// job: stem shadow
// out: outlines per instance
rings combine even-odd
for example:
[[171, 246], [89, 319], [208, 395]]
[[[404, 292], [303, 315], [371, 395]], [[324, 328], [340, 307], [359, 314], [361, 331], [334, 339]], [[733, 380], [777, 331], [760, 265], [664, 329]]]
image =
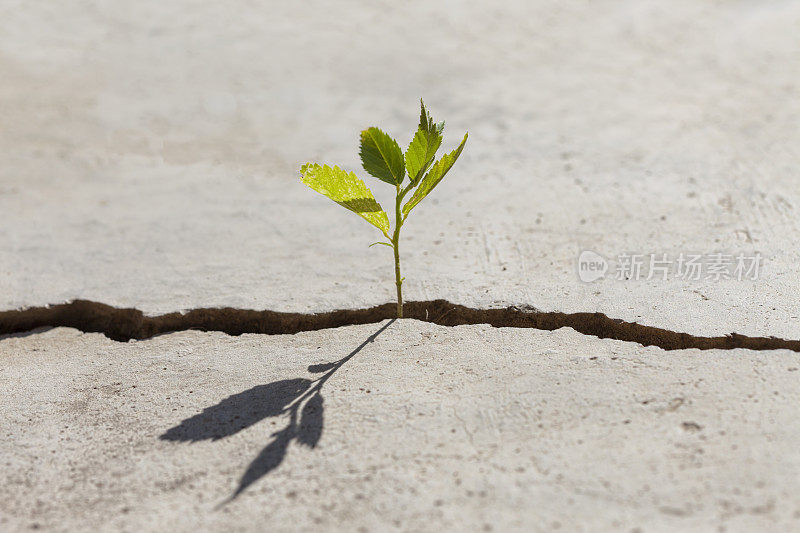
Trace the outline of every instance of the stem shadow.
[[215, 441], [235, 434], [265, 419], [288, 414], [289, 422], [287, 426], [271, 435], [271, 440], [251, 462], [243, 474], [235, 491], [223, 504], [233, 500], [259, 479], [280, 466], [292, 441], [311, 449], [316, 447], [322, 435], [324, 423], [324, 399], [321, 391], [327, 380], [347, 362], [377, 337], [396, 320], [391, 319], [346, 356], [334, 362], [308, 366], [308, 372], [322, 375], [314, 380], [303, 378], [281, 380], [257, 386], [225, 398], [217, 404], [206, 408], [200, 413], [184, 420], [161, 435], [160, 440], [179, 442], [197, 442], [205, 440]]

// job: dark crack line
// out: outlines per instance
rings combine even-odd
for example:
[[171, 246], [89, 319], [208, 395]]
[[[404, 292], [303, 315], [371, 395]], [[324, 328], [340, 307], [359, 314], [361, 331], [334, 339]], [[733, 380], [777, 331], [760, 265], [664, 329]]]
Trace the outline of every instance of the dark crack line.
[[[223, 308], [202, 308], [183, 313], [172, 313], [150, 317], [135, 309], [122, 309], [91, 301], [77, 300], [70, 303], [11, 311], [0, 312], [0, 335], [9, 335], [46, 327], [71, 327], [86, 332], [99, 332], [116, 341], [151, 338], [156, 335], [185, 330], [218, 331], [233, 335], [248, 333], [269, 334], [287, 334], [353, 325], [375, 323], [394, 318], [397, 305], [390, 303], [363, 309], [339, 310], [324, 313], [308, 314]], [[800, 352], [800, 340], [790, 340], [773, 337], [752, 337], [734, 333], [718, 337], [702, 337], [611, 318], [601, 313], [573, 313], [547, 312], [510, 307], [499, 309], [475, 309], [441, 300], [404, 303], [404, 317], [446, 326], [486, 324], [497, 327], [533, 328], [543, 330], [553, 330], [568, 327], [586, 335], [659, 347], [665, 350], [692, 349], [732, 349], [771, 350], [784, 349]]]

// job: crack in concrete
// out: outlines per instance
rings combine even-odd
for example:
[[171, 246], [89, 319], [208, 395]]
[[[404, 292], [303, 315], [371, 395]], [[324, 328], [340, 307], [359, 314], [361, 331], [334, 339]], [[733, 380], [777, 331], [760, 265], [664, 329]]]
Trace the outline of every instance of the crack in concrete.
[[[151, 317], [134, 308], [117, 308], [101, 303], [84, 300], [76, 300], [70, 303], [0, 312], [0, 335], [10, 335], [45, 327], [71, 327], [86, 332], [99, 332], [116, 341], [150, 338], [157, 335], [184, 330], [218, 331], [233, 335], [248, 333], [271, 334], [287, 334], [352, 325], [376, 323], [395, 317], [395, 303], [388, 303], [369, 308], [340, 310], [313, 314], [222, 308], [201, 308], [182, 313], [177, 312]], [[514, 307], [491, 309], [470, 308], [442, 300], [408, 302], [404, 304], [404, 317], [446, 326], [486, 324], [496, 327], [533, 328], [543, 330], [554, 330], [567, 327], [586, 335], [659, 347], [665, 350], [694, 349], [706, 350], [713, 349], [790, 350], [800, 353], [800, 341], [769, 337], [752, 337], [734, 333], [717, 337], [703, 337], [611, 318], [604, 314], [595, 312], [572, 313], [550, 312]]]

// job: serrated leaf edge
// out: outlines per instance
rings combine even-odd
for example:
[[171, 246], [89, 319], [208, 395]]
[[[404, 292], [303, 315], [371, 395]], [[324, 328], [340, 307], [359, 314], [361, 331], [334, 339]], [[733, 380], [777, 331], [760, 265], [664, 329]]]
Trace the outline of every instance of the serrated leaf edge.
[[[390, 229], [388, 216], [367, 185], [353, 172], [348, 172], [335, 165], [323, 165], [308, 162], [301, 166], [301, 182], [313, 190], [319, 193], [356, 214], [380, 230], [387, 238]], [[320, 169], [326, 172], [341, 173], [354, 184], [363, 188], [362, 197], [344, 198], [340, 200], [335, 199], [336, 194], [332, 192], [321, 184], [318, 180], [314, 180], [311, 176], [317, 177], [308, 171], [312, 169]], [[373, 201], [377, 209], [369, 211], [359, 211], [355, 202], [359, 200]], [[368, 214], [374, 214], [377, 220], [373, 220]]]
[[[403, 205], [402, 210], [404, 217], [407, 217], [411, 210], [417, 205], [438, 185], [453, 166], [462, 152], [468, 137], [468, 131], [459, 146], [451, 152], [442, 156], [440, 159], [433, 164], [428, 172], [420, 181], [411, 198]], [[440, 172], [438, 176], [435, 172], [440, 165], [447, 165]], [[432, 180], [436, 180], [427, 187], [426, 182]]]
[[[405, 173], [405, 160], [403, 152], [396, 140], [377, 126], [372, 126], [361, 131], [361, 137], [362, 140], [359, 152], [360, 158], [365, 171], [374, 177], [382, 181], [395, 185], [402, 183]], [[363, 139], [366, 134], [378, 151], [389, 173], [394, 181], [390, 182], [382, 178], [371, 173], [364, 165], [364, 152]], [[397, 149], [403, 161], [402, 173], [399, 179], [389, 164], [389, 160], [386, 153], [382, 150], [380, 145], [376, 140], [371, 130], [375, 130], [380, 134], [389, 139]]]

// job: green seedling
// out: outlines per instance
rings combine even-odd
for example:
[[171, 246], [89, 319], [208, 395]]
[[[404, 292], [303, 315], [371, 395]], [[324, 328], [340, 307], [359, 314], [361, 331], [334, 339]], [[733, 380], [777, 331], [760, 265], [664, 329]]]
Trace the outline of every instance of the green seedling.
[[[352, 172], [347, 172], [336, 166], [307, 163], [301, 167], [301, 181], [306, 185], [360, 216], [380, 230], [387, 240], [372, 243], [385, 245], [393, 249], [398, 319], [403, 317], [402, 283], [399, 252], [400, 230], [410, 213], [438, 184], [452, 167], [463, 150], [468, 133], [455, 150], [442, 156], [438, 161], [434, 161], [436, 153], [442, 143], [444, 122], [435, 123], [420, 100], [421, 110], [419, 127], [404, 154], [396, 141], [377, 127], [371, 127], [362, 131], [360, 138], [360, 156], [364, 170], [376, 178], [395, 187], [395, 223], [392, 231], [388, 216], [364, 182]], [[410, 192], [411, 196], [404, 205], [403, 200]]]

